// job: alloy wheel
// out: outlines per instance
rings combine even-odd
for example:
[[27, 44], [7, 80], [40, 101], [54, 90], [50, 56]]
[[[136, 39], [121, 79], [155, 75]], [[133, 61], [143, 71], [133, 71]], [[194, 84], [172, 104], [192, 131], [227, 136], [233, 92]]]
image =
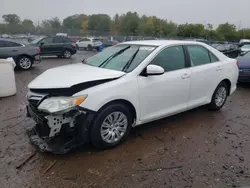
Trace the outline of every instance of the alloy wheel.
[[226, 99], [227, 95], [227, 88], [226, 90], [225, 86], [222, 86], [217, 90], [215, 98], [215, 102], [216, 106], [220, 107], [221, 106], [223, 105]]
[[126, 132], [128, 125], [128, 120], [125, 114], [121, 112], [114, 112], [110, 114], [104, 119], [104, 120], [101, 126], [100, 133], [101, 131], [101, 138], [107, 143], [115, 143], [121, 140], [124, 135]]
[[26, 70], [30, 68], [32, 65], [32, 63], [30, 59], [26, 57], [22, 58], [21, 58], [19, 62], [19, 64], [21, 68]]

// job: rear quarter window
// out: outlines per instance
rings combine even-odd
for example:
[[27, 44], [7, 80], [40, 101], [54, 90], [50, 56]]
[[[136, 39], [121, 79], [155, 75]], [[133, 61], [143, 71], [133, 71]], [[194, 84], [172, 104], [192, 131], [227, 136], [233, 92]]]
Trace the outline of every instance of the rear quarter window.
[[62, 40], [64, 44], [65, 43], [71, 43], [73, 41], [69, 38], [65, 37], [64, 36]]

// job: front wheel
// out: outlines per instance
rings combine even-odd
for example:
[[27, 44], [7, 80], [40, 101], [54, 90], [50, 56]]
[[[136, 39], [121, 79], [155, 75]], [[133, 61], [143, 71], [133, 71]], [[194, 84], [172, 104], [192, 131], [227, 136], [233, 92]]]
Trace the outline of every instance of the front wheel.
[[92, 144], [96, 147], [100, 149], [106, 149], [114, 147], [118, 145], [129, 135], [132, 124], [132, 117], [130, 113], [128, 108], [125, 105], [121, 104], [111, 104], [100, 111], [95, 119], [95, 120], [91, 129], [91, 138]]
[[63, 54], [64, 58], [65, 58], [69, 59], [72, 55], [71, 51], [69, 50], [65, 50]]
[[215, 90], [213, 95], [212, 98], [211, 103], [209, 105], [209, 109], [212, 110], [217, 110], [221, 109], [224, 105], [227, 99], [228, 93], [228, 89], [229, 89], [228, 85], [224, 82], [223, 82], [219, 84]]
[[30, 57], [24, 56], [22, 56], [18, 59], [17, 64], [18, 68], [21, 68], [23, 70], [28, 70], [32, 67], [33, 61]]

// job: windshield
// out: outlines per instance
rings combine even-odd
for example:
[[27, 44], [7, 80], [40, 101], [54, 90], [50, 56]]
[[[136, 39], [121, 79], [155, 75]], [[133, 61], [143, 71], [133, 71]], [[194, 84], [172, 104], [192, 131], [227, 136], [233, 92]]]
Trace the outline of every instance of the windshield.
[[36, 44], [42, 39], [44, 38], [38, 38], [30, 42], [32, 44]]
[[246, 44], [241, 47], [243, 48], [249, 48], [250, 50], [250, 44]]
[[109, 69], [114, 70], [122, 71], [126, 72], [130, 72], [136, 68], [148, 55], [152, 53], [152, 51], [157, 47], [149, 46], [142, 46], [138, 45], [122, 44], [123, 45], [119, 45], [112, 47], [108, 48], [102, 52], [94, 56], [86, 61], [86, 64], [93, 66]]
[[250, 58], [250, 51], [249, 51], [243, 55], [243, 57], [247, 57]]

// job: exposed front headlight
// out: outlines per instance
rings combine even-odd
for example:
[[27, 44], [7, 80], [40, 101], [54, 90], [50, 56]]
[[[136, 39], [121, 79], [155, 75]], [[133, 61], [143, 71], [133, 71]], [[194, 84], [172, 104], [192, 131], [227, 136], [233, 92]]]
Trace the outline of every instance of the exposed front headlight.
[[85, 96], [71, 97], [54, 97], [46, 99], [38, 106], [38, 110], [45, 112], [52, 113], [59, 112], [79, 105], [87, 98], [87, 95], [83, 95]]

